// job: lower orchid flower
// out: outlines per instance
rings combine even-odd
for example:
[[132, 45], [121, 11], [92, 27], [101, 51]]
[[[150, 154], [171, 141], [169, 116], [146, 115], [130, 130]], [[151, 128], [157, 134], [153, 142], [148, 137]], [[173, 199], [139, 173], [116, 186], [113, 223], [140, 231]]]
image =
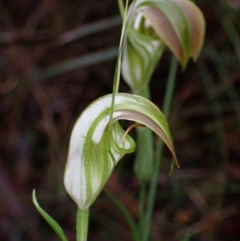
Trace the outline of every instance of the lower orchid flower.
[[153, 103], [146, 99], [137, 95], [118, 93], [115, 97], [115, 102], [113, 116], [111, 125], [109, 121], [110, 116], [112, 95], [107, 95], [96, 100], [82, 113], [76, 122], [72, 132], [69, 149], [68, 158], [65, 170], [64, 179], [64, 184], [67, 191], [72, 198], [76, 203], [80, 209], [87, 209], [95, 200], [104, 187], [105, 184], [114, 168], [122, 156], [135, 150], [135, 144], [133, 140], [128, 134], [124, 134], [124, 131], [118, 122], [121, 119], [133, 121], [143, 125], [149, 128], [159, 136], [164, 142], [172, 153], [176, 164], [178, 164], [174, 149], [172, 140], [168, 125], [161, 111]]

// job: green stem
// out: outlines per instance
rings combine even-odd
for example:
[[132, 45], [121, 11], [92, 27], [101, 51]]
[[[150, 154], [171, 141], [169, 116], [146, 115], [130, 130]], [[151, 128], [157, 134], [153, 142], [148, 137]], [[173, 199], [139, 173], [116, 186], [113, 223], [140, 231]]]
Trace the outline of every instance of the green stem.
[[[154, 159], [154, 168], [152, 178], [150, 179], [150, 183], [148, 199], [146, 214], [145, 220], [144, 231], [142, 241], [147, 241], [149, 236], [150, 231], [150, 227], [153, 211], [154, 203], [156, 196], [157, 186], [159, 174], [160, 165], [161, 165], [163, 146], [163, 142], [158, 137], [157, 142], [156, 149]], [[172, 57], [170, 68], [169, 76], [168, 78], [166, 92], [164, 97], [163, 108], [163, 115], [164, 113], [166, 119], [168, 118], [174, 89], [176, 72], [177, 72], [177, 62], [175, 58], [176, 57]]]
[[124, 7], [123, 0], [118, 0], [118, 3], [120, 14], [123, 20], [124, 16]]
[[139, 227], [139, 233], [140, 233], [142, 237], [144, 232], [144, 224], [145, 218], [144, 220], [145, 216], [145, 206], [147, 194], [146, 189], [147, 191], [147, 185], [146, 181], [142, 181], [141, 183], [139, 197], [139, 224], [138, 229]]
[[107, 190], [105, 188], [105, 193], [108, 195], [111, 200], [118, 208], [122, 214], [125, 218], [130, 228], [132, 235], [134, 241], [141, 241], [139, 229], [138, 229], [134, 220], [129, 211], [120, 201], [120, 200]]
[[236, 28], [235, 27], [228, 14], [224, 14], [220, 19], [224, 28], [228, 35], [230, 40], [232, 43], [234, 47], [236, 55], [237, 55], [239, 61], [240, 63], [240, 50], [239, 45], [240, 41], [240, 37]]
[[119, 45], [117, 62], [115, 70], [113, 84], [112, 97], [110, 113], [109, 124], [109, 136], [111, 133], [112, 125], [113, 113], [114, 111], [115, 97], [118, 92], [120, 80], [121, 66], [122, 49], [124, 36], [126, 28], [127, 22], [127, 12], [129, 1], [129, 0], [126, 1], [126, 6], [124, 12], [123, 22], [121, 32], [120, 40]]
[[77, 236], [76, 240], [79, 241], [87, 241], [88, 226], [89, 216], [89, 209], [86, 209], [82, 210], [78, 208], [77, 213], [77, 219], [76, 226]]
[[[153, 171], [153, 135], [151, 130], [147, 128], [137, 127], [136, 130], [136, 136], [137, 143], [136, 156], [134, 165], [134, 169], [135, 173], [140, 181], [139, 204], [139, 233], [141, 233], [141, 238], [144, 231], [144, 225], [146, 205], [147, 189], [147, 181], [150, 177]], [[151, 98], [150, 93], [149, 86], [148, 86], [142, 90], [138, 91], [136, 91], [132, 90], [133, 93], [141, 96], [146, 98], [150, 100]]]
[[164, 99], [163, 106], [162, 111], [163, 109], [163, 114], [164, 114], [166, 119], [168, 118], [170, 110], [172, 100], [173, 96], [173, 94], [175, 83], [177, 68], [177, 59], [176, 61], [175, 57], [172, 57], [170, 68], [169, 76], [168, 79], [167, 83], [167, 87]]

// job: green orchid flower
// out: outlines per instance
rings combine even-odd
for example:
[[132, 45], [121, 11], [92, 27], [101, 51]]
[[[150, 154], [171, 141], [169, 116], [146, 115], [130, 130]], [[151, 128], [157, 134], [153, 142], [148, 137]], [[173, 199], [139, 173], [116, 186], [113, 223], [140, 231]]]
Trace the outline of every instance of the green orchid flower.
[[172, 51], [184, 69], [190, 58], [197, 59], [202, 48], [205, 31], [205, 23], [203, 15], [199, 8], [191, 1], [187, 0], [137, 0], [139, 1], [134, 1], [128, 11], [128, 17], [129, 25], [128, 25], [123, 47], [122, 72], [123, 78], [129, 85], [134, 93], [138, 93], [145, 89], [148, 84], [154, 70], [166, 46]]
[[165, 142], [172, 154], [177, 165], [178, 165], [172, 139], [167, 122], [158, 107], [148, 100], [140, 96], [129, 94], [118, 93], [115, 97], [114, 111], [113, 114], [112, 125], [110, 125], [109, 120], [111, 108], [112, 95], [106, 95], [93, 102], [80, 116], [76, 122], [71, 135], [68, 157], [64, 177], [64, 184], [68, 193], [76, 203], [80, 209], [88, 209], [100, 193], [114, 168], [122, 156], [135, 150], [135, 144], [131, 137], [123, 130], [118, 122], [121, 119], [133, 121], [150, 128], [154, 132]]

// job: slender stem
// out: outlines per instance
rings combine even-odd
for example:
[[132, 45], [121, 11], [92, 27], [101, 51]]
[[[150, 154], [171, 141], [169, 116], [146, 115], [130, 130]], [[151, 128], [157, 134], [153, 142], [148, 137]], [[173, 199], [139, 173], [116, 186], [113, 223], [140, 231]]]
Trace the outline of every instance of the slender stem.
[[76, 226], [77, 236], [76, 241], [87, 241], [88, 226], [89, 216], [89, 209], [86, 209], [82, 210], [78, 208], [77, 213], [77, 219]]
[[[160, 167], [162, 158], [163, 144], [163, 142], [158, 137], [156, 148], [154, 159], [154, 168], [152, 178], [150, 179], [150, 183], [148, 199], [146, 214], [145, 220], [144, 231], [142, 241], [147, 241], [149, 236], [150, 231], [150, 227], [153, 211], [154, 203], [156, 196], [157, 187], [159, 172]], [[175, 82], [175, 78], [177, 70], [177, 62], [175, 58], [176, 57], [172, 57], [170, 68], [169, 77], [168, 77], [166, 93], [165, 93], [163, 105], [163, 114], [164, 114], [166, 119], [167, 119], [170, 111], [171, 101], [172, 101], [173, 93]]]
[[139, 224], [138, 229], [139, 227], [139, 232], [141, 235], [141, 237], [144, 229], [145, 213], [145, 206], [147, 194], [147, 185], [146, 181], [142, 181], [140, 186], [139, 201]]
[[236, 55], [237, 55], [239, 61], [240, 63], [240, 50], [239, 45], [240, 41], [240, 37], [236, 28], [235, 27], [228, 14], [224, 14], [220, 19], [226, 32], [227, 32], [228, 36], [234, 47]]
[[177, 61], [173, 55], [171, 62], [169, 75], [167, 83], [167, 87], [164, 99], [163, 106], [162, 111], [163, 109], [163, 114], [164, 114], [166, 119], [168, 118], [170, 110], [172, 99], [173, 98], [173, 94], [175, 83], [177, 68]]
[[[142, 233], [144, 232], [145, 212], [146, 208], [147, 188], [147, 181], [150, 177], [151, 174], [153, 170], [153, 136], [151, 130], [147, 128], [136, 128], [137, 141], [137, 145], [135, 163], [134, 169], [137, 176], [140, 181], [139, 204], [139, 232], [143, 237]], [[133, 93], [141, 96], [148, 99], [151, 99], [150, 93], [149, 86], [148, 86], [142, 90], [138, 91], [136, 91], [132, 90]]]
[[132, 216], [127, 208], [121, 203], [119, 199], [112, 194], [112, 193], [105, 189], [105, 193], [108, 195], [111, 200], [118, 208], [122, 214], [125, 218], [130, 228], [132, 235], [134, 241], [141, 241], [140, 234], [139, 230]]
[[123, 0], [118, 0], [118, 3], [120, 14], [123, 20], [124, 16], [124, 7]]
[[123, 24], [122, 25], [121, 33], [119, 45], [118, 55], [117, 62], [115, 70], [113, 84], [112, 97], [110, 113], [109, 126], [109, 136], [111, 133], [112, 123], [114, 108], [115, 101], [115, 97], [118, 92], [120, 80], [121, 64], [122, 51], [123, 41], [127, 23], [127, 12], [129, 1], [129, 0], [126, 1], [126, 6], [124, 12]]

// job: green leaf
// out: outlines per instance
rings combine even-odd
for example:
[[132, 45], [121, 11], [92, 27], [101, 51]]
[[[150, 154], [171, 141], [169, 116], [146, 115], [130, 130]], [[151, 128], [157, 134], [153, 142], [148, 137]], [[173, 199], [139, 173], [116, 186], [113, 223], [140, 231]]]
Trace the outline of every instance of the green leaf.
[[45, 211], [40, 207], [37, 201], [36, 197], [35, 190], [33, 190], [32, 195], [32, 200], [36, 208], [41, 215], [52, 228], [58, 236], [62, 241], [68, 241], [68, 240], [65, 235], [62, 229], [58, 223]]
[[135, 150], [135, 143], [129, 135], [125, 135], [124, 131], [119, 124], [118, 120], [123, 119], [136, 122], [146, 126], [154, 132], [165, 142], [172, 154], [176, 164], [178, 165], [172, 139], [168, 125], [161, 111], [153, 103], [142, 97], [130, 94], [118, 93], [115, 97], [115, 103], [114, 107], [112, 128], [109, 129], [109, 117], [111, 109], [111, 103], [112, 95], [107, 95], [98, 99], [89, 106], [85, 110], [78, 119], [73, 129], [70, 142], [67, 165], [65, 169], [64, 182], [66, 190], [72, 198], [77, 204], [80, 209], [86, 209], [93, 203], [103, 188], [113, 169], [122, 156]]

